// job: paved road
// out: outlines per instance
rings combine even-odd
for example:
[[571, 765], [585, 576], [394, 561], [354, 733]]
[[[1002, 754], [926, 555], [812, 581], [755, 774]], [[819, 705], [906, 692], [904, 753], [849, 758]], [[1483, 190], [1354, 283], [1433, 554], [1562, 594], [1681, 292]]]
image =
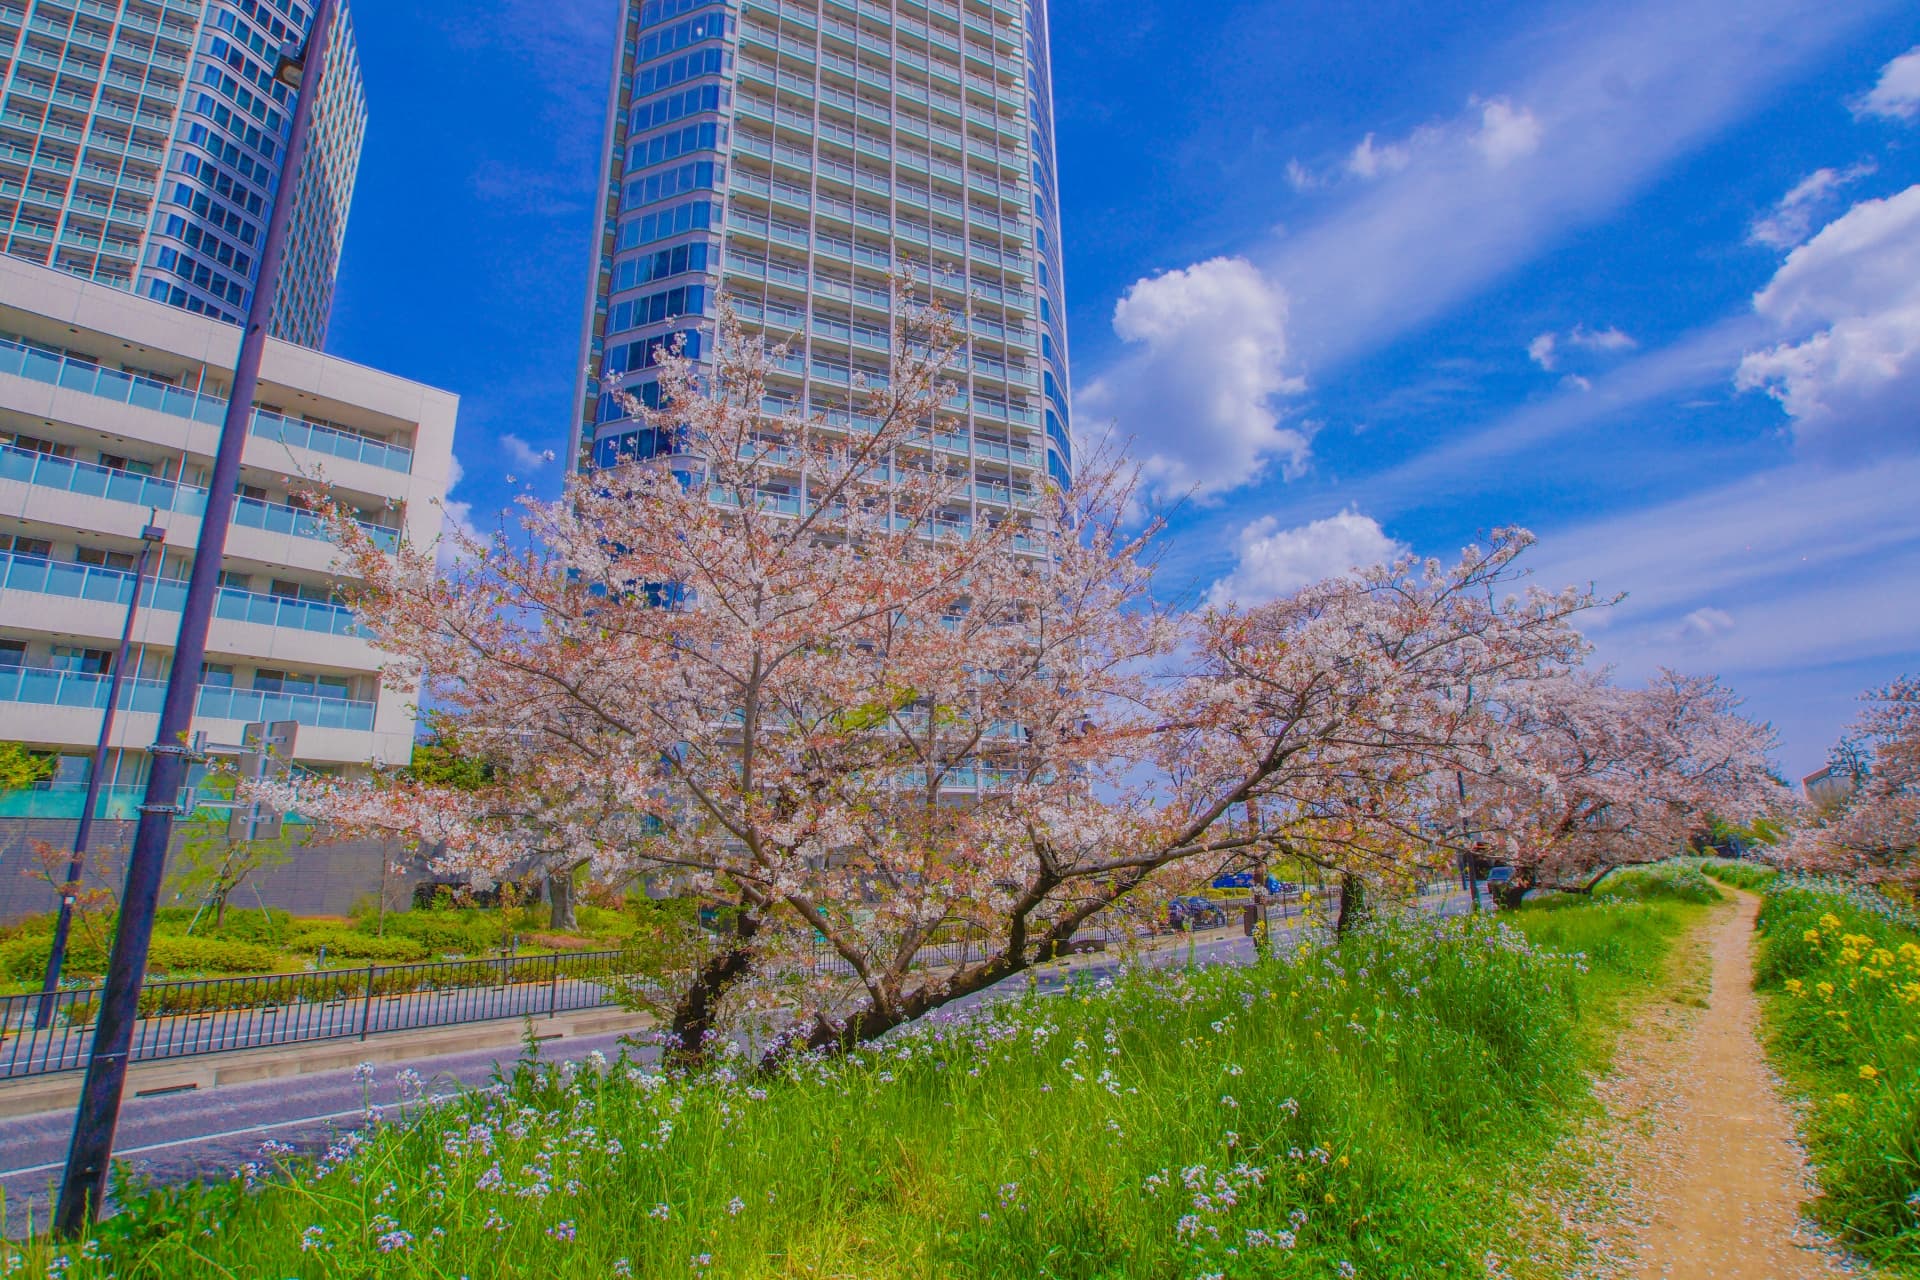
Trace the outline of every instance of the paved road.
[[[129, 1100], [124, 1106], [115, 1144], [115, 1157], [129, 1162], [135, 1171], [167, 1184], [227, 1177], [269, 1140], [291, 1145], [302, 1153], [319, 1153], [339, 1132], [361, 1126], [367, 1100], [390, 1109], [401, 1104], [395, 1079], [406, 1069], [426, 1079], [428, 1094], [488, 1084], [500, 1062], [512, 1063], [513, 1054], [489, 1050], [382, 1065], [370, 1089], [355, 1080], [350, 1069]], [[29, 1218], [43, 1222], [64, 1162], [71, 1125], [70, 1110], [0, 1120], [0, 1191], [4, 1191], [9, 1236], [23, 1235]], [[1234, 930], [1196, 936], [1191, 942], [1147, 953], [1149, 964], [1250, 964], [1254, 945]], [[1066, 974], [1050, 967], [1038, 976], [1038, 989], [1045, 994], [1114, 974], [1125, 960], [1118, 955], [1078, 961]], [[617, 1032], [556, 1042], [542, 1056], [578, 1061], [596, 1050], [612, 1058], [621, 1048]], [[1026, 991], [1028, 978], [1022, 974], [948, 1007], [952, 1012]], [[1463, 896], [1456, 894], [1424, 904], [1443, 916], [1465, 909]], [[1296, 933], [1294, 920], [1283, 930], [1275, 920], [1275, 940], [1283, 943]]]

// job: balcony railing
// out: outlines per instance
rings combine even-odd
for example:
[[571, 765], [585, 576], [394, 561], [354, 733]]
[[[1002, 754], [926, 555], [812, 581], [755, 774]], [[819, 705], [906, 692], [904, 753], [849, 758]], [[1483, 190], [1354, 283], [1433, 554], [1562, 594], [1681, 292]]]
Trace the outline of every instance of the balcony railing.
[[[203, 488], [0, 444], [0, 478], [195, 517], [204, 514], [207, 491]], [[324, 524], [312, 511], [244, 496], [236, 500], [232, 523], [248, 527], [324, 541], [329, 540]], [[383, 550], [392, 551], [398, 544], [398, 530], [364, 521], [357, 521]]]
[[[211, 425], [223, 422], [228, 404], [225, 398], [176, 386], [15, 341], [0, 339], [0, 372]], [[396, 472], [411, 473], [412, 450], [325, 426], [256, 409], [249, 432], [254, 436], [365, 463]]]
[[[250, 722], [292, 720], [309, 727], [369, 731], [373, 728], [375, 704], [371, 702], [257, 689], [238, 689], [202, 684], [197, 700], [196, 715], [207, 718]], [[82, 672], [18, 666], [0, 666], [0, 702], [97, 709], [105, 709], [110, 677]], [[124, 712], [159, 714], [167, 681], [135, 678], [123, 681], [119, 709]]]
[[[98, 566], [62, 563], [40, 558], [0, 552], [0, 588], [108, 603], [124, 608], [132, 595], [134, 573]], [[326, 602], [276, 596], [223, 585], [216, 598], [215, 615], [221, 619], [335, 635], [361, 637], [366, 635], [350, 609]], [[176, 579], [149, 579], [142, 594], [142, 607], [165, 612], [182, 611], [188, 584]]]

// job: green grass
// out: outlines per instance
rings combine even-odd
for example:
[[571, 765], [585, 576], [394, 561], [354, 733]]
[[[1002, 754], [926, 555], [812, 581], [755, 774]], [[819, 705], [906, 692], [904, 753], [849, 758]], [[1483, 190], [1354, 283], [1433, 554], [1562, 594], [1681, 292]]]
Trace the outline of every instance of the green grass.
[[1723, 859], [1703, 859], [1699, 869], [1706, 876], [1735, 888], [1753, 891], [1763, 890], [1779, 876], [1777, 868], [1754, 862]]
[[1805, 1135], [1823, 1194], [1815, 1203], [1816, 1216], [1849, 1246], [1895, 1275], [1920, 1278], [1920, 935], [1864, 894], [1823, 892], [1782, 881], [1769, 892], [1759, 921], [1763, 941], [1756, 976], [1765, 998], [1769, 1048], [1777, 1067], [1810, 1102]]
[[138, 1197], [89, 1244], [65, 1249], [70, 1276], [407, 1277], [1005, 1277], [1009, 1279], [1484, 1275], [1490, 1250], [1514, 1276], [1543, 1276], [1526, 1235], [1554, 1229], [1516, 1214], [1509, 1200], [1588, 1101], [1585, 1071], [1605, 1047], [1587, 1030], [1657, 981], [1669, 943], [1700, 908], [1649, 893], [1440, 923], [1388, 926], [1253, 968], [1141, 971], [1064, 996], [1004, 1001], [969, 1019], [936, 1019], [846, 1062], [802, 1064], [775, 1078], [727, 1069], [694, 1078], [655, 1076], [621, 1061], [580, 1070], [523, 1064], [496, 1092], [460, 1096], [341, 1144], [318, 1165], [266, 1156], [248, 1179]]

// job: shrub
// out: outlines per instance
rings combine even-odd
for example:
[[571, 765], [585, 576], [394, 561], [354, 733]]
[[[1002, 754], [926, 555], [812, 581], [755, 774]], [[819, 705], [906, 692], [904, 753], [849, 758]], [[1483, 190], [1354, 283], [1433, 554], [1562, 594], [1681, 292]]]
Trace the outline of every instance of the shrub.
[[1678, 862], [1618, 871], [1595, 890], [1595, 896], [1604, 899], [1640, 901], [1671, 901], [1698, 904], [1710, 904], [1721, 900], [1722, 896], [1714, 884], [1691, 865]]
[[291, 945], [291, 949], [315, 955], [324, 946], [328, 962], [352, 960], [371, 961], [383, 963], [407, 963], [425, 960], [432, 954], [425, 944], [415, 939], [402, 936], [379, 936], [348, 929], [304, 929], [297, 934]]
[[1760, 918], [1762, 945], [1756, 978], [1767, 993], [1770, 1046], [1786, 1074], [1809, 1095], [1813, 1104], [1806, 1135], [1823, 1193], [1814, 1208], [1818, 1217], [1857, 1251], [1883, 1264], [1920, 1268], [1920, 1041], [1920, 933], [1888, 918], [1876, 904], [1782, 883], [1769, 891]]
[[1777, 868], [1754, 862], [1719, 859], [1707, 859], [1700, 864], [1700, 872], [1710, 878], [1737, 889], [1761, 890], [1773, 882], [1780, 874]]
[[[0, 946], [0, 969], [9, 980], [22, 983], [36, 983], [44, 978], [51, 949], [51, 936], [38, 933], [14, 938]], [[85, 977], [103, 974], [107, 966], [107, 952], [77, 928], [70, 935], [62, 972], [65, 977]]]
[[[423, 945], [433, 954], [453, 953], [464, 954], [482, 953], [497, 948], [504, 933], [498, 914], [470, 909], [420, 910], [387, 914], [384, 927], [384, 936], [409, 938]], [[369, 917], [355, 921], [354, 931], [372, 936], [374, 922]]]
[[157, 935], [152, 939], [148, 963], [148, 973], [193, 973], [240, 974], [270, 973], [283, 967], [283, 957], [271, 947], [216, 938]]

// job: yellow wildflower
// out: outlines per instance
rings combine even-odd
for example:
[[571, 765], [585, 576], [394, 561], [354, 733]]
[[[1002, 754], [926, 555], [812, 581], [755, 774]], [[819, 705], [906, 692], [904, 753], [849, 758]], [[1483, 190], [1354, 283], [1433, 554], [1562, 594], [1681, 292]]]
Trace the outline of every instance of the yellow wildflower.
[[1820, 918], [1819, 923], [1821, 927], [1830, 931], [1839, 930], [1842, 926], [1842, 921], [1831, 913], [1825, 913]]
[[1803, 935], [1804, 941], [1810, 944], [1818, 944], [1822, 938], [1819, 930], [1810, 928], [1805, 931]]
[[1785, 989], [1791, 994], [1795, 996], [1800, 996], [1804, 994], [1804, 983], [1799, 978], [1789, 978], [1785, 984]]
[[1877, 1078], [1879, 1074], [1876, 1068], [1869, 1064], [1862, 1064], [1859, 1068], [1859, 1074], [1860, 1078], [1867, 1081], [1871, 1081]]

